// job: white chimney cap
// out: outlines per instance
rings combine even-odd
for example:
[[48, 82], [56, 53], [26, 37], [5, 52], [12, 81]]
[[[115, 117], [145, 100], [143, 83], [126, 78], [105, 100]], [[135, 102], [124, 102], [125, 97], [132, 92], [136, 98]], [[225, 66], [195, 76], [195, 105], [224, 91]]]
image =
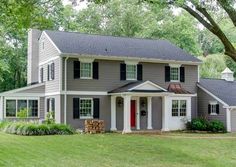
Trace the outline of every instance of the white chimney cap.
[[229, 73], [233, 74], [233, 73], [227, 66], [224, 71], [223, 70], [222, 74]]

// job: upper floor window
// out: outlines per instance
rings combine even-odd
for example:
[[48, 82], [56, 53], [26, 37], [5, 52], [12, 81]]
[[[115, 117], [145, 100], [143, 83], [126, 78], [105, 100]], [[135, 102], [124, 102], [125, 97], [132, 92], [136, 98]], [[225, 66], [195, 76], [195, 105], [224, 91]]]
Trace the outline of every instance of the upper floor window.
[[80, 78], [88, 79], [92, 79], [92, 63], [88, 63], [80, 62]]
[[129, 80], [137, 80], [137, 65], [128, 65], [127, 63], [126, 68], [126, 79]]
[[143, 72], [142, 64], [129, 64], [121, 63], [120, 66], [120, 80], [142, 80], [142, 76]]
[[170, 81], [174, 82], [175, 81], [179, 81], [179, 67], [171, 67], [170, 70]]
[[53, 63], [49, 64], [48, 65], [48, 81], [53, 80], [54, 80], [55, 76], [55, 64]]
[[218, 115], [219, 113], [219, 103], [218, 105], [217, 101], [210, 101], [208, 107], [208, 114], [213, 115]]
[[41, 66], [40, 71], [40, 82], [41, 84], [44, 80], [44, 70]]
[[172, 100], [172, 115], [173, 117], [182, 116], [186, 116], [186, 112], [187, 110], [186, 105], [187, 107], [187, 101], [185, 100]]
[[74, 61], [74, 78], [77, 79], [81, 78], [82, 79], [98, 79], [99, 77], [99, 66], [98, 62], [89, 62], [81, 61], [83, 62], [78, 61]]
[[165, 82], [185, 82], [185, 67], [183, 67], [179, 65], [173, 64], [174, 65], [170, 64], [169, 66], [165, 66]]

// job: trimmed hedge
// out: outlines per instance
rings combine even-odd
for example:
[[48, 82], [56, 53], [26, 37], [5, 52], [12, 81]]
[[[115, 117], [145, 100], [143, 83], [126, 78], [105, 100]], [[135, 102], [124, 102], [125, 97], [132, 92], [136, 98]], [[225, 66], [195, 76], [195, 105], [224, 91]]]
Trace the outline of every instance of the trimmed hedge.
[[0, 126], [3, 131], [10, 134], [14, 134], [21, 135], [29, 136], [46, 135], [70, 135], [75, 133], [75, 130], [69, 126], [68, 125], [60, 124], [40, 124], [24, 122], [9, 122], [7, 123], [1, 123]]
[[191, 121], [192, 122], [187, 122], [186, 126], [188, 130], [194, 130], [203, 131], [220, 132], [226, 132], [225, 126], [224, 125], [221, 121], [217, 120], [213, 120], [209, 121], [205, 119], [201, 118], [196, 118]]

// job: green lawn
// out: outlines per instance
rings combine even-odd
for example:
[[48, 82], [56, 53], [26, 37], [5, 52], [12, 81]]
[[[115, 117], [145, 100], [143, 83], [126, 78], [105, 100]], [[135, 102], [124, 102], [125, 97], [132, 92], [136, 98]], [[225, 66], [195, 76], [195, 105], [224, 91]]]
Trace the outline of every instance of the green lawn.
[[[54, 167], [93, 166], [103, 167], [104, 166], [159, 166], [174, 167], [179, 166], [184, 167], [195, 166], [217, 167], [236, 166], [236, 134], [224, 134], [218, 135], [200, 134], [187, 134], [173, 133], [161, 135], [128, 135], [114, 134], [92, 135], [53, 136], [42, 136], [30, 137], [11, 135], [0, 133], [0, 166], [29, 167], [37, 166], [41, 167], [45, 166]], [[215, 138], [206, 138], [212, 136]]]

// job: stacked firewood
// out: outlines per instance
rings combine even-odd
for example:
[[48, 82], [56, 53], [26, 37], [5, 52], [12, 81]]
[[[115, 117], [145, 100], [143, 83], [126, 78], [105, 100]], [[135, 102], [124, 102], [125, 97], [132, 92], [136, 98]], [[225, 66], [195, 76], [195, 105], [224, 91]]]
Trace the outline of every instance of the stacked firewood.
[[102, 120], [85, 120], [85, 133], [92, 133], [90, 134], [99, 133], [103, 133], [105, 132], [105, 128], [104, 121]]

